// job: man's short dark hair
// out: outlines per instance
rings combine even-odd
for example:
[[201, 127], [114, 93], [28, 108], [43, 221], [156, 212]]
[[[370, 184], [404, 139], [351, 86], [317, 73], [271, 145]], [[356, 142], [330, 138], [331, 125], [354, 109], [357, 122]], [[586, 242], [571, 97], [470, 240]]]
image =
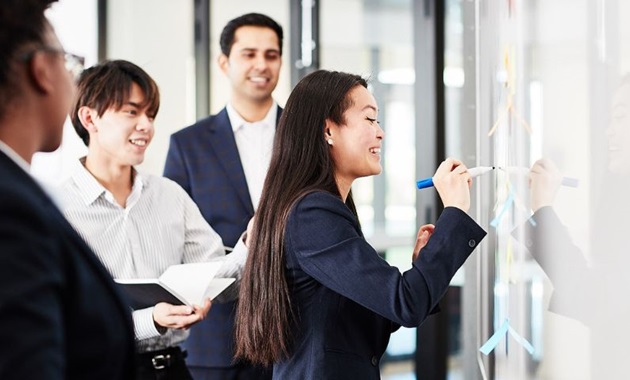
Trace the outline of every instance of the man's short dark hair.
[[235, 35], [237, 29], [244, 26], [249, 26], [264, 27], [272, 29], [277, 34], [280, 55], [282, 55], [283, 35], [282, 27], [275, 21], [269, 17], [265, 15], [257, 13], [249, 13], [238, 17], [228, 22], [221, 33], [220, 40], [221, 51], [225, 56], [229, 56], [232, 47], [234, 43]]
[[132, 84], [136, 83], [144, 93], [144, 102], [138, 106], [143, 108], [148, 107], [147, 114], [154, 118], [157, 114], [160, 104], [160, 96], [158, 87], [154, 80], [140, 67], [130, 62], [123, 60], [107, 60], [85, 70], [81, 75], [77, 84], [78, 89], [76, 99], [71, 112], [71, 120], [75, 130], [86, 146], [89, 146], [89, 134], [82, 124], [78, 114], [79, 109], [84, 106], [95, 109], [99, 117], [111, 108], [119, 111], [129, 99]]
[[43, 45], [45, 27], [49, 24], [43, 12], [56, 0], [3, 0], [0, 4], [0, 118], [2, 118], [8, 104], [19, 95], [19, 88], [15, 82], [14, 69], [19, 62], [20, 55], [24, 53], [24, 47], [30, 45]]

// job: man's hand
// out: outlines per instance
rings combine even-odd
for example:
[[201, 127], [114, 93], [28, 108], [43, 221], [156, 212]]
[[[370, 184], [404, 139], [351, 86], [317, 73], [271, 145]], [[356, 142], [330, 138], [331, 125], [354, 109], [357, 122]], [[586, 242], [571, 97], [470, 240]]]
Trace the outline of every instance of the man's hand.
[[186, 330], [187, 329], [194, 324], [204, 319], [211, 307], [211, 300], [207, 299], [202, 306], [194, 305], [191, 307], [184, 305], [174, 305], [162, 302], [155, 305], [153, 313], [153, 318], [156, 325], [167, 328], [182, 329]]

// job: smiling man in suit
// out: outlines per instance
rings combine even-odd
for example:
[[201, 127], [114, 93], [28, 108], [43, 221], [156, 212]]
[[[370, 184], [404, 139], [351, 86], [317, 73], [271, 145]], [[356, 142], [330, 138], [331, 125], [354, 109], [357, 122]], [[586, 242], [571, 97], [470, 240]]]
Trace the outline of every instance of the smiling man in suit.
[[73, 77], [82, 68], [82, 58], [65, 52], [44, 12], [54, 0], [1, 0], [0, 14], [0, 318], [3, 322], [0, 337], [3, 349], [0, 358], [0, 378], [5, 380], [16, 379], [133, 379], [134, 339], [129, 309], [108, 273], [87, 245], [71, 227], [49, 196], [29, 174], [33, 154], [38, 151], [49, 152], [59, 148], [64, 122], [75, 92]]
[[[172, 135], [164, 172], [165, 176], [180, 184], [196, 202], [205, 218], [228, 246], [234, 246], [257, 208], [270, 160], [275, 130], [281, 111], [271, 95], [277, 84], [281, 65], [283, 33], [282, 28], [274, 20], [262, 14], [250, 13], [231, 20], [224, 28], [220, 38], [221, 52], [217, 63], [229, 80], [232, 90], [231, 98], [226, 107], [217, 114], [204, 119]], [[188, 363], [195, 379], [263, 379], [272, 377], [269, 371], [239, 363], [233, 363], [233, 339], [234, 303], [222, 305], [215, 305], [208, 318], [192, 328], [190, 336], [185, 345], [189, 354]]]

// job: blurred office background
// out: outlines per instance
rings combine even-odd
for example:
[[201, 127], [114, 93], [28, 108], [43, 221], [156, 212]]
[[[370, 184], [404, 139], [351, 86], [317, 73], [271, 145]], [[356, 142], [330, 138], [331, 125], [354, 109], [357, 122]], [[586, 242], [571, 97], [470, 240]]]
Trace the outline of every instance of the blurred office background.
[[[379, 118], [386, 134], [383, 152], [384, 171], [380, 176], [359, 180], [353, 188], [366, 236], [386, 260], [404, 270], [410, 267], [411, 250], [418, 226], [435, 220], [441, 208], [434, 189], [415, 191], [415, 180], [432, 175], [440, 161], [449, 155], [461, 158], [467, 166], [490, 165], [525, 169], [541, 156], [552, 158], [564, 174], [580, 179], [580, 187], [561, 189], [556, 207], [579, 245], [589, 246], [590, 217], [599, 191], [596, 184], [606, 165], [604, 130], [610, 119], [610, 101], [621, 76], [630, 70], [630, 2], [623, 0], [101, 0], [62, 0], [48, 13], [67, 51], [85, 56], [87, 67], [102, 59], [128, 59], [144, 68], [159, 84], [162, 97], [155, 137], [140, 170], [161, 175], [170, 134], [223, 107], [231, 90], [217, 66], [218, 36], [226, 21], [252, 10], [270, 15], [285, 28], [282, 75], [274, 97], [283, 106], [293, 86], [305, 74], [319, 68], [354, 72], [370, 78], [371, 88], [380, 106]], [[393, 335], [382, 365], [383, 378], [391, 380], [437, 379], [589, 379], [588, 330], [580, 323], [546, 311], [552, 286], [535, 262], [510, 238], [510, 230], [528, 217], [526, 175], [513, 171], [491, 173], [474, 181], [472, 215], [490, 234], [455, 279], [441, 306], [442, 310], [417, 329], [402, 329]], [[56, 183], [68, 176], [74, 161], [87, 151], [68, 123], [62, 147], [55, 153], [35, 155], [32, 172], [45, 182]], [[506, 320], [532, 347], [506, 334], [487, 356], [478, 350]]]

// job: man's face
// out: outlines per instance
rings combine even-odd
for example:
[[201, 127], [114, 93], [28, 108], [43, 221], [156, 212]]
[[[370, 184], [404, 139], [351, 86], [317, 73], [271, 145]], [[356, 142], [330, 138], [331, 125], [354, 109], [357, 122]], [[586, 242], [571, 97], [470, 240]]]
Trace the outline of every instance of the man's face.
[[219, 65], [230, 81], [233, 92], [233, 96], [242, 101], [259, 102], [269, 101], [278, 81], [279, 73], [282, 63], [278, 38], [275, 32], [271, 28], [252, 26], [242, 26], [236, 30], [234, 40], [229, 57], [222, 54], [219, 58]]
[[133, 83], [130, 90], [129, 98], [120, 109], [109, 108], [100, 117], [96, 115], [96, 110], [92, 110], [94, 128], [91, 132], [89, 148], [91, 153], [101, 159], [103, 163], [125, 166], [134, 166], [143, 162], [145, 152], [154, 135], [154, 119], [155, 115], [149, 114], [147, 107], [141, 107], [145, 100], [145, 95], [137, 84]]

